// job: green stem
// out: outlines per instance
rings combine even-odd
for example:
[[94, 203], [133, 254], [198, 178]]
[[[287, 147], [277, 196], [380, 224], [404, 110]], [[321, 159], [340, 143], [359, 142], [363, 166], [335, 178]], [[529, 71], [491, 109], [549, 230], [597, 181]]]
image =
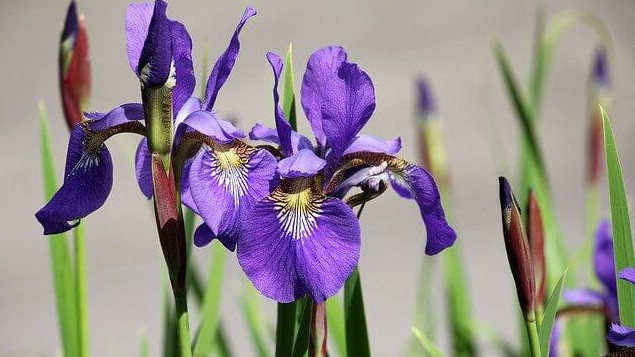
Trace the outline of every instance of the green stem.
[[[540, 344], [538, 334], [537, 326], [535, 318], [525, 320], [529, 342], [530, 352], [530, 357], [541, 357]], [[527, 321], [531, 319], [533, 321]]]
[[77, 312], [79, 343], [79, 356], [85, 357], [90, 355], [89, 350], [89, 336], [87, 298], [85, 242], [85, 238], [83, 225], [80, 223], [74, 230], [75, 260], [76, 307], [77, 308]]
[[291, 302], [289, 303], [277, 303], [277, 316], [276, 339], [276, 348], [275, 357], [287, 357], [292, 355], [293, 345], [295, 338], [296, 312], [296, 302]]
[[177, 331], [178, 341], [179, 345], [180, 357], [192, 357], [191, 341], [189, 328], [189, 324], [186, 293], [179, 294], [177, 293], [174, 295], [175, 299], [176, 312], [177, 326]]

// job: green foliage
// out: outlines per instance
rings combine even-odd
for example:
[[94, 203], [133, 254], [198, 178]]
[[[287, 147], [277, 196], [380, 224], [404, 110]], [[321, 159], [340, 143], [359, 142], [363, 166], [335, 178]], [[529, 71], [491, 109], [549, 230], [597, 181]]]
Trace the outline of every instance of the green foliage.
[[425, 350], [431, 357], [444, 357], [443, 353], [440, 350], [433, 342], [429, 339], [418, 329], [416, 327], [412, 327], [411, 329], [413, 333], [417, 340]]
[[370, 357], [370, 348], [366, 320], [360, 275], [357, 267], [353, 272], [346, 281], [344, 289], [344, 311], [345, 319], [347, 355], [359, 357]]
[[327, 317], [330, 340], [334, 342], [335, 347], [340, 357], [347, 357], [346, 344], [345, 325], [342, 302], [340, 296], [336, 295], [331, 297], [326, 301]]
[[548, 355], [551, 332], [555, 323], [556, 315], [562, 291], [564, 281], [567, 274], [566, 268], [564, 273], [563, 273], [545, 304], [545, 309], [542, 317], [540, 326], [538, 326], [541, 356], [547, 357]]

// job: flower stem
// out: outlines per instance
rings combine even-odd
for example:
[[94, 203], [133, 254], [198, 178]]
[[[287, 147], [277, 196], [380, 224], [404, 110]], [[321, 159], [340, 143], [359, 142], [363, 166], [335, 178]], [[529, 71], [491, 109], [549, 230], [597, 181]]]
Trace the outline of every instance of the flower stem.
[[183, 357], [192, 357], [191, 341], [189, 327], [189, 323], [186, 293], [175, 293], [176, 318], [177, 326], [177, 333], [179, 346], [180, 356]]
[[530, 352], [530, 357], [541, 357], [540, 343], [538, 335], [537, 324], [535, 318], [531, 318], [525, 320], [529, 342]]
[[83, 225], [80, 223], [74, 230], [75, 260], [75, 265], [76, 302], [79, 340], [79, 356], [85, 357], [89, 356], [89, 336], [87, 300], [86, 268], [85, 245], [85, 238]]

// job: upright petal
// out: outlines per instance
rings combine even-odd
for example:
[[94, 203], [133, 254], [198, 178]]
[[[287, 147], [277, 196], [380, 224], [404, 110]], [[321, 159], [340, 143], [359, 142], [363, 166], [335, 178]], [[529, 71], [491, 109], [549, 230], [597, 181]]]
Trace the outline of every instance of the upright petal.
[[635, 347], [635, 329], [626, 326], [622, 326], [618, 324], [612, 324], [610, 331], [607, 336], [607, 339], [613, 344], [618, 346], [627, 347]]
[[340, 289], [359, 261], [360, 231], [359, 223], [353, 211], [340, 200], [324, 196], [311, 177], [302, 179], [284, 180], [274, 192], [255, 205], [241, 225], [237, 253], [239, 262], [248, 277], [259, 291], [268, 297], [281, 302], [288, 302], [298, 299], [307, 294], [317, 303], [321, 303]]
[[279, 142], [282, 153], [285, 156], [292, 156], [295, 152], [292, 147], [291, 140], [292, 127], [284, 115], [279, 103], [279, 98], [278, 87], [283, 66], [282, 61], [279, 56], [271, 52], [267, 52], [267, 59], [271, 66], [273, 71], [274, 77], [273, 98], [274, 96], [274, 113]]
[[154, 4], [153, 13], [147, 31], [147, 36], [143, 45], [137, 66], [136, 65], [137, 73], [143, 85], [150, 86], [163, 86], [169, 79], [172, 68], [173, 49], [172, 40], [172, 23], [166, 16], [167, 4], [164, 0], [156, 0]]
[[190, 191], [199, 213], [214, 234], [229, 250], [234, 250], [236, 242], [236, 232], [239, 219], [260, 199], [269, 193], [269, 182], [274, 176], [276, 165], [276, 160], [269, 152], [252, 148], [237, 140], [230, 144], [218, 144], [212, 148], [205, 146], [194, 158], [190, 169], [189, 180]]
[[277, 171], [282, 178], [290, 179], [315, 176], [318, 172], [324, 168], [326, 164], [325, 160], [316, 156], [310, 149], [303, 149], [292, 156], [281, 160], [278, 164]]
[[347, 61], [347, 55], [342, 47], [327, 47], [315, 52], [309, 59], [303, 80], [302, 91], [302, 105], [318, 140], [322, 142], [322, 131], [327, 143], [333, 150], [336, 158], [341, 156], [349, 145], [354, 141], [356, 136], [369, 119], [375, 108], [375, 100], [374, 87], [370, 78], [357, 64]]
[[206, 94], [204, 104], [204, 109], [211, 110], [213, 107], [218, 93], [230, 74], [233, 67], [238, 57], [240, 46], [239, 35], [244, 25], [248, 19], [256, 15], [256, 11], [248, 6], [245, 11], [234, 32], [234, 33], [226, 50], [217, 60], [207, 81], [206, 88]]
[[401, 149], [401, 140], [399, 137], [391, 140], [385, 140], [367, 135], [361, 135], [356, 137], [352, 143], [347, 147], [343, 154], [346, 155], [351, 153], [364, 151], [378, 153], [382, 153], [390, 155], [396, 155]]
[[147, 145], [147, 139], [143, 138], [138, 145], [135, 156], [135, 173], [139, 188], [144, 196], [149, 199], [153, 196], [152, 166], [152, 156]]
[[173, 90], [173, 110], [176, 114], [192, 95], [196, 83], [191, 55], [192, 51], [192, 40], [184, 25], [177, 21], [171, 21], [171, 25], [173, 54], [176, 84]]
[[608, 220], [602, 220], [598, 225], [595, 236], [594, 259], [594, 268], [596, 275], [607, 291], [607, 293], [612, 295], [617, 296], [617, 285], [615, 275], [613, 244], [610, 224]]
[[[252, 128], [249, 134], [249, 138], [252, 140], [258, 140], [280, 145], [280, 142], [277, 129], [268, 128], [263, 125], [257, 122]], [[291, 144], [293, 152], [297, 152], [303, 149], [308, 149], [313, 150], [313, 146], [310, 140], [306, 137], [302, 135], [295, 131], [291, 131]]]
[[36, 217], [43, 227], [46, 235], [64, 232], [75, 226], [72, 222], [85, 217], [102, 206], [105, 202], [112, 188], [112, 162], [111, 157], [104, 143], [97, 146], [90, 145], [91, 141], [87, 139], [87, 130], [84, 125], [76, 125], [72, 131], [68, 147], [64, 180], [63, 184], [47, 204], [36, 213]]
[[148, 31], [154, 8], [154, 4], [150, 2], [144, 3], [132, 3], [127, 6], [125, 18], [126, 26], [126, 47], [129, 64], [134, 73], [138, 74], [138, 68], [139, 62], [145, 41], [148, 35]]

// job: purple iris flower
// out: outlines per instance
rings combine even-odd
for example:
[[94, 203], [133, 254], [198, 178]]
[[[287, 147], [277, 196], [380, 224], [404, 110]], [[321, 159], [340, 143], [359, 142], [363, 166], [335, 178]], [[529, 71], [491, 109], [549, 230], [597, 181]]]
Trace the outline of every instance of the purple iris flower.
[[565, 291], [563, 295], [564, 301], [572, 305], [587, 306], [599, 306], [604, 307], [606, 313], [611, 321], [618, 321], [619, 315], [617, 297], [617, 288], [615, 276], [613, 245], [610, 223], [606, 220], [602, 220], [599, 224], [595, 236], [594, 259], [594, 267], [595, 273], [602, 286], [602, 291], [597, 291], [589, 289], [582, 289]]
[[[613, 323], [607, 337], [608, 340], [615, 345], [626, 347], [635, 347], [635, 331], [632, 327], [624, 326], [620, 325], [616, 323]], [[635, 284], [635, 268], [629, 267], [631, 268], [626, 268], [620, 271], [619, 278], [632, 284]]]
[[[365, 202], [380, 194], [390, 185], [404, 198], [414, 199], [419, 206], [427, 231], [426, 254], [435, 254], [452, 245], [456, 238], [455, 232], [446, 222], [437, 186], [429, 173], [420, 167], [393, 156], [401, 149], [400, 139], [384, 140], [359, 134], [375, 109], [374, 86], [369, 76], [355, 63], [349, 61], [343, 47], [327, 47], [313, 53], [308, 61], [302, 84], [301, 103], [317, 141], [314, 147], [307, 138], [292, 130], [279, 105], [278, 86], [283, 65], [281, 59], [273, 53], [268, 53], [267, 58], [272, 67], [274, 76], [274, 111], [276, 130], [257, 124], [250, 133], [251, 139], [271, 142], [279, 146], [280, 159], [276, 169], [281, 181], [270, 194], [258, 201], [241, 222], [238, 232], [237, 254], [239, 262], [248, 277], [264, 295], [280, 302], [290, 302], [308, 294], [317, 303], [321, 303], [340, 289], [358, 262], [360, 251], [360, 224], [351, 207]], [[347, 193], [355, 186], [363, 192], [346, 197]]]

